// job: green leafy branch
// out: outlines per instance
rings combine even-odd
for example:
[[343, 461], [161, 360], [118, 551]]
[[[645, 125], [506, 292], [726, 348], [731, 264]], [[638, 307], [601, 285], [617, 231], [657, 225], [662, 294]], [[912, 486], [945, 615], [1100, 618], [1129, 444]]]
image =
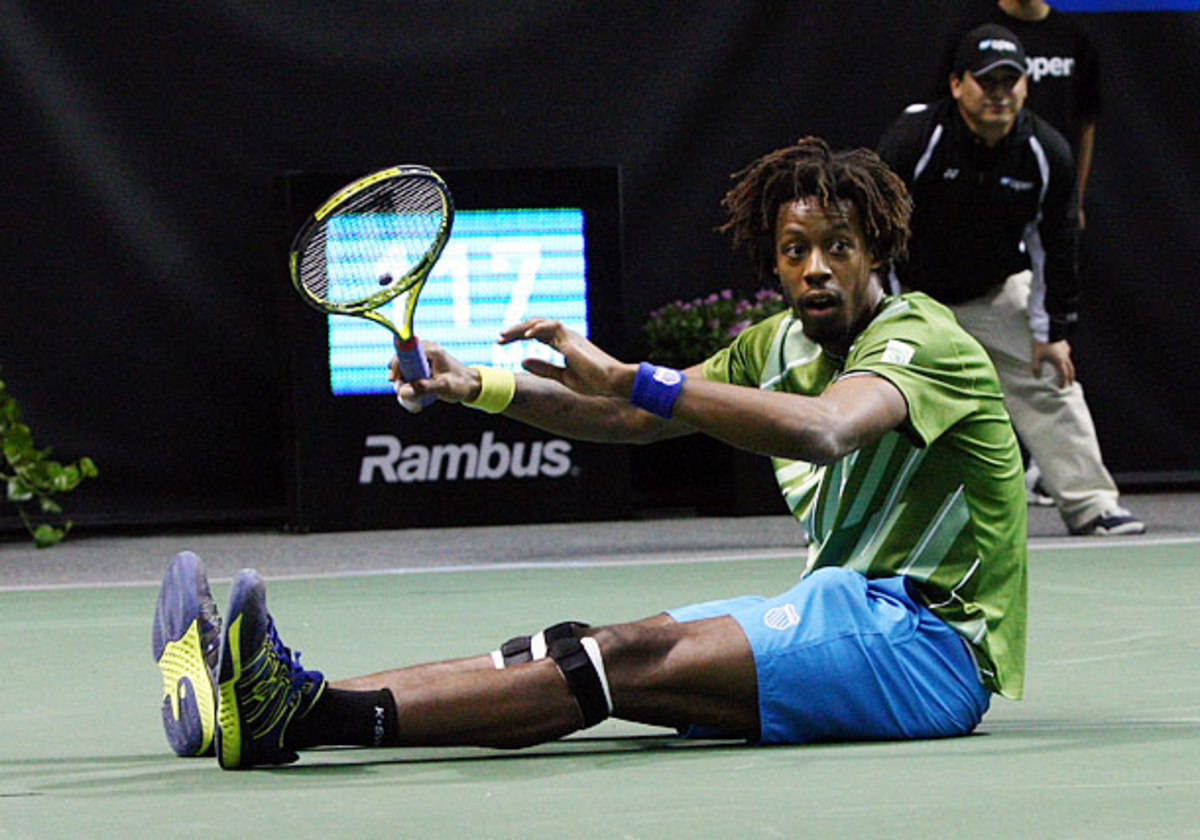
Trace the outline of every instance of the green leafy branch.
[[35, 446], [30, 428], [22, 422], [19, 405], [9, 393], [4, 382], [0, 379], [0, 441], [4, 457], [0, 464], [0, 479], [5, 483], [5, 498], [15, 505], [19, 516], [38, 548], [44, 548], [60, 542], [73, 526], [70, 519], [54, 524], [36, 519], [61, 516], [62, 508], [54, 499], [55, 495], [73, 490], [86, 478], [95, 478], [99, 473], [91, 458], [84, 457], [65, 465], [50, 458], [51, 448], [39, 449]]

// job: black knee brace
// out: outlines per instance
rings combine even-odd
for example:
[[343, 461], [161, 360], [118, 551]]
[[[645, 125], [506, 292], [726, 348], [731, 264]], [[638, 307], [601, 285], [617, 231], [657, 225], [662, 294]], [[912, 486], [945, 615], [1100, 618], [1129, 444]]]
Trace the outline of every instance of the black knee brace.
[[503, 643], [498, 650], [492, 653], [493, 662], [499, 669], [543, 658], [547, 655], [549, 645], [555, 640], [561, 638], [575, 638], [579, 631], [588, 627], [586, 623], [571, 621], [559, 623], [547, 628], [535, 636], [516, 636]]
[[594, 638], [570, 636], [556, 639], [548, 645], [549, 656], [554, 660], [564, 678], [581, 712], [585, 728], [595, 725], [608, 717], [613, 709], [605, 671], [598, 644]]
[[599, 723], [608, 717], [613, 709], [606, 674], [598, 644], [592, 637], [580, 636], [580, 631], [590, 626], [584, 623], [569, 621], [551, 626], [535, 636], [518, 636], [508, 640], [492, 653], [493, 662], [498, 669], [537, 660], [550, 656], [558, 667], [579, 707], [586, 727]]

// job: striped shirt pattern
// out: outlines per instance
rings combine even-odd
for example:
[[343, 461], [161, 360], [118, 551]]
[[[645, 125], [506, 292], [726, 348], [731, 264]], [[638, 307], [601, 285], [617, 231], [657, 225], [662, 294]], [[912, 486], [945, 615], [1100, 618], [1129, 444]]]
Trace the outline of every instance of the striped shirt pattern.
[[827, 467], [781, 458], [773, 459], [776, 477], [786, 504], [811, 537], [805, 574], [822, 566], [842, 566], [872, 577], [903, 575], [919, 598], [969, 642], [985, 685], [1006, 697], [1017, 698], [1023, 691], [1026, 590], [1026, 509], [1020, 457], [993, 367], [981, 347], [959, 327], [948, 309], [920, 292], [887, 298], [840, 365], [804, 335], [799, 320], [785, 312], [746, 329], [732, 345], [704, 362], [705, 378], [815, 397], [840, 376], [883, 375], [903, 393], [910, 410], [905, 424]]

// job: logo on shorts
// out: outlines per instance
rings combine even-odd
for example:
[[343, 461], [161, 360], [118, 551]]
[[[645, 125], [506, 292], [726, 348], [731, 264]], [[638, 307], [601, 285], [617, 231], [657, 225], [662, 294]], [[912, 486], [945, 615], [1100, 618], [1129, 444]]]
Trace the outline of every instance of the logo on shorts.
[[795, 606], [791, 602], [782, 606], [770, 608], [764, 615], [763, 620], [767, 627], [774, 630], [781, 631], [796, 625], [801, 621]]

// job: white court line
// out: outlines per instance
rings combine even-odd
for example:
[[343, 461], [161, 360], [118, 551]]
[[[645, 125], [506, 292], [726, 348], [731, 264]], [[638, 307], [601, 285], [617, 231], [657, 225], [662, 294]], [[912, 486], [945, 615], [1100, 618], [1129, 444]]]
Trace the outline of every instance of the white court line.
[[1118, 548], [1132, 546], [1142, 547], [1147, 546], [1151, 547], [1186, 544], [1200, 544], [1200, 535], [1194, 535], [1167, 537], [1140, 536], [1087, 536], [1065, 537], [1038, 537], [1027, 540], [1029, 548], [1041, 551], [1089, 548]]
[[[617, 555], [599, 555], [590, 559], [541, 560], [537, 561], [481, 561], [357, 570], [311, 571], [270, 575], [270, 580], [334, 579], [379, 576], [439, 573], [494, 572], [514, 570], [626, 567], [677, 564], [737, 562], [770, 559], [802, 559], [806, 551], [802, 546], [795, 549], [771, 549], [733, 553], [665, 554], [646, 555], [619, 559]], [[0, 585], [0, 592], [129, 587], [160, 585], [161, 580], [140, 580], [14, 585]], [[229, 577], [209, 577], [210, 582], [228, 583], [233, 579]]]
[[[549, 569], [578, 569], [743, 562], [774, 559], [803, 559], [808, 551], [805, 546], [731, 552], [697, 553], [662, 553], [624, 557], [617, 555], [596, 555], [590, 558], [526, 561], [480, 561], [354, 570], [297, 572], [271, 575], [270, 580], [340, 579], [392, 575], [507, 571]], [[1200, 535], [1173, 537], [1044, 537], [1029, 539], [1029, 549], [1041, 552], [1087, 548], [1099, 550], [1191, 544], [1200, 545]], [[0, 585], [0, 592], [43, 591], [70, 589], [101, 589], [160, 585], [161, 579]], [[232, 577], [211, 577], [210, 582], [231, 583]]]

